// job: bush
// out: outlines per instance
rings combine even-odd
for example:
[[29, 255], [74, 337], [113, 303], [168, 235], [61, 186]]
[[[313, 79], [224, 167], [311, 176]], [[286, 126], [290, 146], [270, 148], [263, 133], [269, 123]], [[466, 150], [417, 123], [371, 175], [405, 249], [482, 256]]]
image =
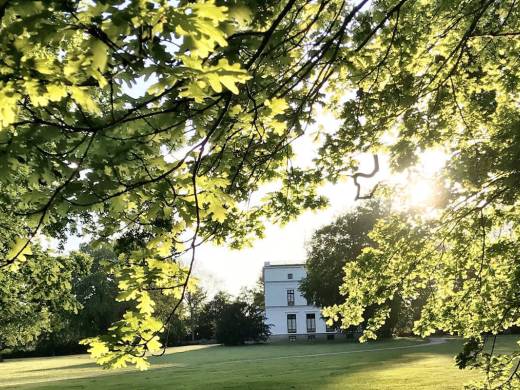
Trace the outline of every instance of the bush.
[[225, 304], [216, 324], [216, 337], [218, 342], [227, 345], [240, 345], [248, 341], [258, 342], [267, 340], [270, 334], [269, 326], [264, 323], [264, 313], [262, 309], [252, 304], [241, 301], [234, 301], [236, 302]]

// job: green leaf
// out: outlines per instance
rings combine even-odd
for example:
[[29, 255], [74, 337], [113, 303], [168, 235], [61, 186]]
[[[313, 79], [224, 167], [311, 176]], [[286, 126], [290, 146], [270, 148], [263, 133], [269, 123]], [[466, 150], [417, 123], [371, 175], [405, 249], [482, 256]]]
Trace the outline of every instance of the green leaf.
[[74, 86], [70, 86], [72, 87], [68, 87], [68, 91], [70, 92], [73, 99], [85, 110], [90, 113], [100, 114], [101, 111], [98, 105], [88, 92], [86, 88]]
[[108, 56], [108, 47], [101, 41], [97, 39], [94, 39], [91, 46], [92, 56], [92, 65], [93, 69], [98, 71], [102, 73], [105, 69], [107, 64]]

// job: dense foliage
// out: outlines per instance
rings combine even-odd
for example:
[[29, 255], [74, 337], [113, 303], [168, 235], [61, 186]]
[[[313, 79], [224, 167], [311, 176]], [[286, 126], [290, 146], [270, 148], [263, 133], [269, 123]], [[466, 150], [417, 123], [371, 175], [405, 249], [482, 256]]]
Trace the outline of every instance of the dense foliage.
[[[450, 158], [435, 182], [439, 189], [436, 202], [415, 215], [396, 215], [381, 221], [370, 235], [375, 245], [345, 267], [345, 282], [342, 287], [346, 302], [327, 313], [341, 313], [344, 327], [363, 321], [368, 307], [376, 304], [381, 308], [370, 318], [365, 337], [373, 337], [389, 313], [389, 303], [398, 292], [406, 302], [412, 302], [427, 293], [427, 299], [414, 331], [426, 337], [439, 329], [472, 339], [458, 359], [460, 367], [475, 366], [484, 369], [487, 375], [482, 387], [507, 388], [520, 386], [518, 352], [502, 355], [492, 347], [495, 335], [520, 323], [518, 215], [520, 174], [518, 162], [520, 154], [518, 88], [519, 76], [517, 62], [519, 48], [520, 10], [515, 1], [419, 1], [402, 3], [389, 17], [389, 21], [362, 56], [356, 56], [351, 85], [357, 89], [357, 95], [344, 104], [342, 114], [344, 125], [323, 147], [330, 170], [334, 171], [341, 153], [357, 150], [388, 151], [395, 170], [407, 170], [413, 181], [422, 174], [411, 167], [423, 151], [434, 148], [444, 150]], [[391, 196], [397, 199], [407, 189], [406, 185], [395, 190]], [[369, 13], [367, 24], [377, 14]], [[376, 9], [384, 2], [376, 2]]]
[[[119, 292], [114, 275], [107, 273], [102, 264], [117, 258], [112, 245], [105, 244], [95, 248], [88, 244], [83, 244], [78, 251], [73, 252], [68, 256], [52, 256], [38, 247], [26, 256], [27, 262], [22, 264], [23, 269], [2, 275], [3, 288], [0, 295], [0, 351], [5, 351], [10, 356], [45, 356], [84, 352], [87, 348], [79, 344], [83, 339], [107, 333], [112, 324], [119, 319], [124, 312], [132, 307], [133, 302], [121, 302], [117, 300]], [[182, 303], [169, 322], [168, 330], [161, 334], [161, 342], [168, 346], [181, 344], [191, 339], [190, 330], [194, 323], [198, 326], [198, 315], [206, 301], [199, 300], [197, 310], [187, 308], [190, 304], [190, 294], [205, 298], [205, 293], [200, 288], [196, 288], [186, 296], [186, 303]], [[171, 308], [178, 302], [170, 296], [166, 296], [154, 291], [152, 297], [155, 303], [155, 315], [162, 321], [166, 321], [171, 314]], [[38, 281], [44, 273], [43, 285], [37, 284], [29, 285], [33, 280]], [[58, 267], [60, 277], [55, 277], [50, 267]]]
[[205, 303], [199, 316], [196, 333], [201, 339], [216, 339], [216, 334], [217, 322], [226, 305], [227, 305], [232, 301], [232, 297], [227, 293], [219, 290], [210, 301]]
[[323, 307], [342, 303], [343, 297], [338, 290], [343, 281], [344, 276], [343, 269], [347, 261], [354, 259], [360, 254], [363, 249], [371, 244], [368, 234], [373, 228], [377, 220], [382, 217], [388, 212], [385, 207], [375, 202], [371, 202], [359, 206], [340, 216], [331, 223], [322, 227], [313, 233], [311, 240], [307, 243], [306, 276], [300, 283], [300, 289], [309, 302], [313, 302], [316, 306]]
[[270, 334], [269, 325], [264, 323], [264, 311], [254, 304], [244, 301], [237, 300], [227, 304], [223, 308], [216, 323], [216, 340], [220, 343], [227, 345], [240, 345], [246, 342], [257, 342], [266, 341]]
[[[51, 319], [55, 326], [39, 338], [35, 348], [35, 354], [55, 354], [85, 351], [78, 343], [84, 338], [96, 336], [107, 332], [113, 322], [117, 321], [124, 312], [130, 307], [130, 302], [117, 302], [118, 288], [114, 276], [108, 273], [102, 263], [112, 261], [117, 257], [110, 245], [105, 244], [96, 248], [89, 245], [82, 245], [79, 251], [73, 252], [75, 256], [79, 256], [83, 259], [88, 259], [88, 263], [84, 264], [84, 273], [74, 272], [67, 275], [68, 281], [71, 285], [71, 292], [81, 307], [77, 312], [72, 313], [64, 311], [54, 313]], [[27, 349], [28, 345], [22, 344], [18, 347]]]
[[[356, 172], [358, 152], [387, 153], [394, 170], [409, 170], [411, 178], [420, 174], [410, 168], [425, 149], [444, 149], [451, 158], [438, 182], [446, 193], [436, 209], [414, 217], [395, 216], [378, 224], [371, 237], [375, 245], [346, 267], [345, 302], [329, 312], [341, 313], [345, 326], [362, 321], [365, 307], [379, 305], [366, 335], [370, 337], [388, 314], [387, 304], [398, 290], [406, 300], [414, 300], [425, 289], [432, 291], [416, 330], [425, 335], [439, 328], [474, 339], [463, 363], [486, 367], [490, 385], [509, 386], [519, 382], [515, 354], [498, 358], [482, 351], [483, 333], [497, 333], [518, 323], [518, 202], [520, 142], [518, 106], [520, 8], [515, 0], [393, 0], [179, 1], [154, 0], [67, 1], [47, 0], [37, 2], [11, 0], [0, 2], [0, 187], [0, 211], [3, 219], [21, 224], [18, 234], [1, 236], [1, 271], [16, 269], [40, 234], [63, 239], [80, 224], [97, 239], [119, 238], [118, 259], [106, 265], [118, 280], [119, 299], [136, 303], [105, 336], [88, 340], [93, 355], [101, 363], [115, 368], [131, 363], [146, 369], [145, 353], [160, 350], [159, 333], [167, 327], [154, 316], [153, 290], [175, 298], [174, 313], [188, 288], [195, 247], [208, 239], [238, 247], [261, 233], [266, 218], [283, 223], [303, 210], [323, 207], [327, 201], [318, 195], [317, 185], [353, 176], [361, 198], [373, 190], [360, 188], [359, 178], [373, 175], [379, 165], [370, 173]], [[339, 130], [325, 129], [314, 137], [321, 147], [315, 165], [307, 169], [292, 164], [292, 142], [304, 134], [316, 103], [324, 104], [344, 122]], [[269, 181], [274, 189], [253, 197]], [[144, 91], [142, 87], [145, 78], [152, 85]]]
[[62, 328], [63, 323], [57, 319], [64, 315], [76, 314], [82, 306], [75, 293], [72, 283], [73, 276], [80, 277], [88, 272], [91, 259], [81, 253], [75, 253], [68, 256], [51, 256], [35, 244], [29, 252], [24, 253], [25, 261], [0, 273], [0, 357], [3, 350], [11, 350], [24, 345], [35, 345], [42, 333]]
[[[286, 43], [276, 49], [270, 38], [283, 36], [276, 28], [283, 25], [290, 29], [293, 22], [283, 20], [290, 10], [293, 18], [306, 18], [311, 9], [302, 14], [278, 2], [231, 3], [224, 7], [213, 2], [121, 1], [85, 2], [55, 1], [29, 2], [12, 0], [0, 5], [1, 27], [0, 146], [1, 213], [9, 218], [18, 218], [23, 225], [23, 234], [6, 243], [8, 250], [2, 255], [2, 268], [15, 264], [40, 233], [62, 239], [81, 222], [84, 231], [101, 240], [116, 235], [123, 244], [117, 261], [106, 265], [118, 279], [119, 299], [136, 301], [135, 309], [129, 310], [113, 326], [109, 335], [88, 340], [93, 355], [102, 364], [118, 368], [132, 362], [146, 369], [146, 351], [160, 351], [159, 333], [167, 326], [153, 316], [152, 290], [171, 295], [179, 302], [189, 287], [190, 264], [186, 267], [179, 261], [184, 253], [193, 257], [196, 246], [208, 239], [238, 245], [263, 232], [263, 217], [276, 214], [283, 221], [303, 207], [316, 208], [325, 204], [309, 181], [317, 174], [287, 168], [291, 139], [302, 133], [301, 121], [310, 114], [306, 94], [317, 95], [317, 85], [308, 90], [297, 81], [308, 71], [286, 74], [286, 68], [299, 60], [285, 50]], [[280, 179], [296, 191], [276, 191], [255, 207], [244, 207], [244, 203], [263, 182]], [[143, 77], [154, 84], [139, 93]], [[280, 78], [285, 79], [285, 92], [280, 94]]]
[[199, 338], [198, 330], [198, 326], [200, 323], [205, 301], [207, 297], [207, 295], [205, 291], [199, 288], [192, 289], [194, 290], [188, 292], [185, 296], [186, 307], [188, 312], [189, 320], [189, 331], [191, 335], [191, 340], [193, 341]]
[[[308, 244], [306, 263], [306, 276], [300, 283], [300, 289], [308, 301], [319, 307], [324, 307], [341, 304], [344, 300], [344, 296], [340, 292], [340, 286], [345, 282], [343, 269], [348, 261], [354, 261], [362, 252], [364, 248], [368, 248], [373, 243], [369, 235], [378, 220], [387, 216], [392, 211], [389, 203], [384, 204], [376, 201], [368, 201], [345, 213], [328, 225], [322, 227], [315, 232]], [[418, 305], [404, 305], [399, 294], [397, 292], [390, 303], [390, 312], [384, 323], [378, 331], [378, 336], [387, 337], [410, 334], [413, 320], [417, 317]], [[367, 318], [378, 307], [370, 305], [367, 309]], [[339, 317], [334, 325], [340, 325]]]

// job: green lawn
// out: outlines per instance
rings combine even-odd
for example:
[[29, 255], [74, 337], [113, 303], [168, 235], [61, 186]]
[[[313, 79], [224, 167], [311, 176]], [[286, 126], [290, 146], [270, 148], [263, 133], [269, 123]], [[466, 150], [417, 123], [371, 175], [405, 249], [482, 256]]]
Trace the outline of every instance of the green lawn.
[[[460, 349], [461, 341], [451, 340], [443, 344], [429, 345], [423, 341], [411, 339], [402, 339], [364, 344], [348, 343], [282, 344], [260, 345], [240, 347], [203, 346], [171, 348], [164, 357], [153, 359], [151, 369], [143, 373], [131, 369], [116, 371], [103, 370], [92, 363], [87, 355], [45, 358], [13, 359], [0, 363], [0, 388], [41, 389], [195, 389], [418, 389], [457, 389], [478, 376], [475, 371], [461, 371], [454, 367], [453, 357]], [[516, 338], [501, 337], [499, 349], [513, 344]]]

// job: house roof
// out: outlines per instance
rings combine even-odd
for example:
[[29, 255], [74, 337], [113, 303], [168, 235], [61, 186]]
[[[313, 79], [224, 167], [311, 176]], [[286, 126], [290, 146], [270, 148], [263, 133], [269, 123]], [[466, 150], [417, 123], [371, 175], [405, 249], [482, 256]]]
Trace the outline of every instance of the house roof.
[[305, 263], [289, 263], [285, 264], [264, 264], [264, 268], [279, 268], [296, 267], [300, 267], [305, 266]]

